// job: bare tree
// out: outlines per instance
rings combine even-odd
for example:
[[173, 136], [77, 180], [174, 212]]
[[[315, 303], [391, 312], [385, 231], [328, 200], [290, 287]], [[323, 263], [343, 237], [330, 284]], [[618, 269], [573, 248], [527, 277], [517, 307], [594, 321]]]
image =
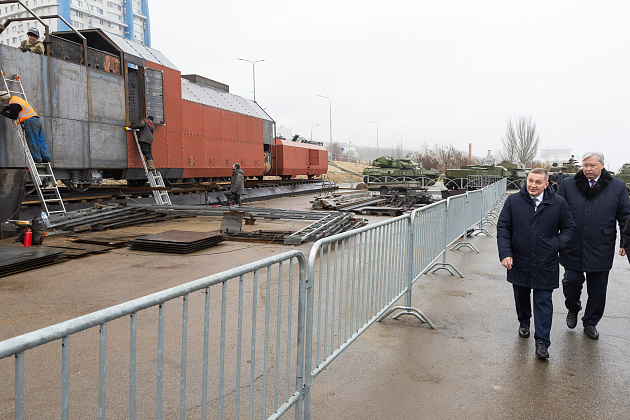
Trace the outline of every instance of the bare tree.
[[511, 118], [507, 120], [506, 133], [502, 139], [503, 149], [501, 153], [503, 159], [512, 162], [520, 162], [529, 167], [536, 156], [539, 144], [539, 137], [536, 131], [536, 124], [532, 122], [531, 117], [519, 117], [513, 123]]

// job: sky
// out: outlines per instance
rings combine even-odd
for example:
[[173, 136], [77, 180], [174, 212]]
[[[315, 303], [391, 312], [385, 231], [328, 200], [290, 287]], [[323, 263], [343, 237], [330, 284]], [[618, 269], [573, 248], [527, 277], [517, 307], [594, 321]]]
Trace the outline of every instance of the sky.
[[596, 150], [604, 152], [606, 167], [615, 171], [625, 162], [630, 162], [630, 31], [626, 22], [630, 7], [623, 1], [554, 0], [525, 2], [478, 0], [404, 1], [370, 2], [353, 0], [306, 2], [282, 0], [241, 0], [236, 2], [149, 0], [152, 47], [164, 53], [184, 74], [195, 73], [229, 85], [231, 93], [253, 99], [252, 64], [236, 59], [266, 60], [255, 64], [256, 100], [276, 122], [307, 138], [330, 142], [330, 113], [332, 109], [332, 141], [376, 147], [378, 130], [378, 146], [383, 155], [402, 142], [405, 150], [420, 150], [424, 143], [451, 145], [467, 153], [470, 142], [475, 156], [485, 156], [488, 150], [498, 154], [508, 118], [531, 117], [540, 138], [540, 148], [567, 148], [580, 159], [583, 153]]

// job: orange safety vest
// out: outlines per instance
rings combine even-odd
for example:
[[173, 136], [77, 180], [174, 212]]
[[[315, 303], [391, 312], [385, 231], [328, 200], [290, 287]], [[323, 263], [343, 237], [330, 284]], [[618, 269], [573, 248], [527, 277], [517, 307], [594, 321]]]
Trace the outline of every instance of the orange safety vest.
[[21, 98], [16, 96], [12, 96], [9, 102], [9, 105], [15, 103], [19, 104], [22, 108], [18, 115], [19, 122], [21, 123], [32, 117], [39, 116], [34, 110], [30, 104]]

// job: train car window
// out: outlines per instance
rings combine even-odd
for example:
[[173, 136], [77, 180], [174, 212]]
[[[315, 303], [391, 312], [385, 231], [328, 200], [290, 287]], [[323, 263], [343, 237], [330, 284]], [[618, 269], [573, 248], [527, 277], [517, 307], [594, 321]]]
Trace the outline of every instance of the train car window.
[[153, 115], [155, 124], [165, 124], [164, 111], [163, 73], [162, 71], [148, 68], [145, 69], [146, 81], [146, 101], [147, 115]]

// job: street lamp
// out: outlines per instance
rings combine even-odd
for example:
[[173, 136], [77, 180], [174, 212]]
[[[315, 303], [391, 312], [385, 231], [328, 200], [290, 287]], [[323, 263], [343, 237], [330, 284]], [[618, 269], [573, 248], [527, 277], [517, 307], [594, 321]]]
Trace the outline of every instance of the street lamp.
[[258, 61], [259, 62], [265, 61], [265, 59], [253, 61], [245, 59], [239, 58], [237, 58], [237, 60], [250, 62], [252, 64], [253, 78], [253, 101], [256, 102], [255, 93], [255, 65]]
[[319, 123], [311, 127], [311, 141], [313, 141], [313, 128], [314, 128], [320, 125]]
[[332, 152], [332, 146], [333, 142], [332, 135], [332, 103], [330, 98], [326, 96], [322, 95], [317, 95], [317, 96], [328, 99], [329, 103], [329, 116], [330, 134], [330, 138], [331, 154]]
[[399, 134], [400, 136], [400, 142], [401, 152], [401, 156], [404, 152], [403, 151], [403, 145], [402, 134], [398, 132], [395, 132], [395, 134]]
[[377, 154], [377, 158], [379, 157], [379, 153], [378, 136], [378, 124], [376, 122], [372, 121], [367, 121], [370, 123], [372, 123], [376, 125], [376, 142]]

